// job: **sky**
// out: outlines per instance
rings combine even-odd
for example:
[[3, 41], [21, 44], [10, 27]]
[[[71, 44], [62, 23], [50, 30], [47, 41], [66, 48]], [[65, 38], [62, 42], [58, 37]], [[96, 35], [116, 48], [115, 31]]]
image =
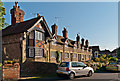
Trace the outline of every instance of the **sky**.
[[[55, 22], [58, 26], [58, 35], [62, 35], [62, 31], [64, 27], [66, 27], [68, 31], [68, 38], [73, 39], [71, 40], [76, 40], [76, 36], [79, 32], [80, 38], [88, 39], [89, 41], [90, 46], [97, 45], [99, 45], [101, 50], [107, 49], [111, 50], [111, 51], [117, 47], [118, 47], [118, 3], [116, 2], [19, 2], [18, 5], [19, 5], [21, 9], [25, 11], [24, 21], [27, 20], [31, 19], [35, 17], [36, 17], [36, 13], [39, 13], [42, 17], [43, 15], [51, 31], [51, 27]], [[13, 3], [15, 2], [3, 2], [3, 6], [5, 7], [6, 11], [5, 19], [6, 19], [5, 23], [11, 24], [10, 8], [11, 10], [15, 4]], [[58, 18], [58, 22], [56, 18], [56, 16]]]

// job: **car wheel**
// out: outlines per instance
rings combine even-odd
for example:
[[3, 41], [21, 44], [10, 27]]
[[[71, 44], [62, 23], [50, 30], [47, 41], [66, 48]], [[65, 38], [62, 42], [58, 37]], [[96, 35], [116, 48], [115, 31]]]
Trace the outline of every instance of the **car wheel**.
[[69, 75], [69, 79], [74, 79], [75, 75], [74, 73], [70, 73]]
[[89, 71], [87, 75], [88, 77], [92, 76], [92, 71]]

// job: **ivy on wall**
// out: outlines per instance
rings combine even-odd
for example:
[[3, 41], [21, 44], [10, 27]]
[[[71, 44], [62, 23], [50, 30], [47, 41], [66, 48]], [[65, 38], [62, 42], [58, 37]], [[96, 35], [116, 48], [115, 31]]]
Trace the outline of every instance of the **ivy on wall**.
[[56, 51], [57, 56], [56, 59], [57, 62], [60, 63], [60, 52], [58, 51]]

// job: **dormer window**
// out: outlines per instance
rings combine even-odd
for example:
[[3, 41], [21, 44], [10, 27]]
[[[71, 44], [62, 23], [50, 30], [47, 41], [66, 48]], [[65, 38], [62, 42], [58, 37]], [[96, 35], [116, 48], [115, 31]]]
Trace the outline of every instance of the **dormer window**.
[[82, 51], [84, 51], [84, 47], [82, 47]]
[[89, 49], [87, 48], [86, 47], [87, 51], [87, 53]]
[[53, 39], [52, 44], [52, 45], [56, 45], [56, 39]]
[[68, 47], [68, 43], [65, 43], [65, 47]]
[[69, 42], [68, 38], [65, 43], [65, 47], [68, 47]]
[[77, 49], [77, 45], [75, 43], [74, 45], [74, 49]]

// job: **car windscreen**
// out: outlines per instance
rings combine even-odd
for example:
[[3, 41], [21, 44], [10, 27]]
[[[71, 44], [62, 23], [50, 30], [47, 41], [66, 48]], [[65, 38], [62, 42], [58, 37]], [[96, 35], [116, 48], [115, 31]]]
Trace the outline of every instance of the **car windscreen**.
[[70, 62], [63, 62], [58, 66], [63, 67], [68, 67], [69, 63]]

